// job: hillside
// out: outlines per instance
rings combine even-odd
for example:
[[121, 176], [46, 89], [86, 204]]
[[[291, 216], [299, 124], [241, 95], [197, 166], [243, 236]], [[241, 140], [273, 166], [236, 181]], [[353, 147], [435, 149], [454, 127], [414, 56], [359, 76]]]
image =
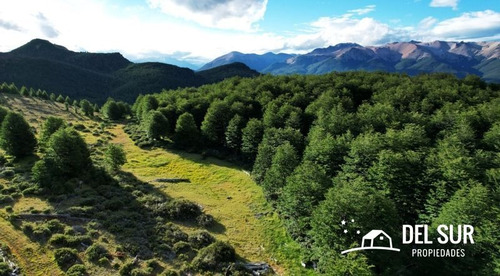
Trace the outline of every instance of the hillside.
[[[61, 103], [9, 94], [0, 94], [0, 106], [22, 114], [40, 136], [42, 123], [50, 116], [58, 117], [77, 128], [91, 151], [93, 162], [101, 163], [107, 143], [117, 143], [122, 145], [126, 153], [128, 162], [123, 166], [123, 170], [114, 176], [117, 186], [111, 184], [95, 187], [92, 180], [82, 180], [72, 193], [52, 196], [46, 192], [37, 192], [30, 180], [30, 171], [33, 163], [43, 155], [11, 161], [0, 169], [0, 240], [12, 254], [11, 258], [25, 275], [64, 275], [54, 259], [58, 249], [69, 247], [77, 250], [77, 263], [83, 264], [89, 275], [116, 275], [127, 266], [142, 275], [158, 275], [164, 271], [191, 271], [189, 264], [201, 248], [196, 249], [193, 240], [202, 231], [206, 231], [217, 240], [227, 242], [234, 247], [239, 262], [267, 262], [277, 273], [300, 273], [300, 249], [285, 233], [281, 222], [266, 202], [261, 190], [241, 168], [213, 158], [206, 159], [197, 154], [189, 154], [179, 151], [166, 151], [160, 148], [142, 149], [135, 145], [125, 132], [123, 124], [110, 124], [97, 117], [90, 119], [71, 106], [69, 110]], [[214, 217], [215, 223], [208, 226], [201, 226], [195, 221], [181, 217], [170, 219], [159, 211], [168, 203], [179, 202], [195, 202], [206, 216]], [[105, 259], [89, 260], [89, 245], [101, 246], [106, 250]], [[167, 178], [188, 178], [190, 182], [171, 184], [160, 180]], [[36, 217], [40, 214], [57, 217], [51, 220]], [[61, 214], [70, 214], [72, 218], [56, 218]]]
[[235, 51], [217, 58], [201, 67], [200, 70], [206, 70], [232, 63], [239, 62], [245, 64], [252, 69], [261, 72], [266, 68], [275, 63], [283, 62], [295, 55], [286, 54], [282, 53], [278, 54], [270, 53], [266, 53], [261, 55], [253, 54], [245, 54]]
[[101, 53], [73, 52], [62, 46], [53, 44], [46, 40], [34, 39], [26, 44], [7, 53], [0, 53], [0, 82], [14, 83], [25, 86], [49, 91], [76, 99], [87, 99], [102, 104], [108, 97], [131, 102], [140, 94], [160, 91], [164, 89], [175, 89], [179, 87], [187, 87], [198, 86], [234, 76], [251, 76], [255, 74], [251, 69], [239, 67], [237, 71], [230, 67], [222, 67], [208, 73], [200, 72], [163, 63], [133, 63], [126, 59], [119, 53]]
[[[288, 232], [305, 250], [303, 262], [310, 272], [329, 275], [495, 275], [498, 269], [500, 237], [497, 230], [500, 223], [499, 195], [500, 163], [500, 85], [487, 83], [472, 74], [460, 80], [451, 74], [423, 74], [416, 76], [379, 72], [344, 72], [319, 75], [272, 76], [268, 74], [253, 78], [227, 80], [198, 88], [172, 90], [138, 98], [133, 107], [138, 122], [131, 122], [127, 131], [135, 142], [145, 148], [153, 146], [201, 153], [208, 160], [212, 157], [223, 158], [252, 168], [251, 176], [262, 188], [265, 197], [282, 219]], [[461, 241], [436, 243], [442, 224], [454, 231], [464, 223], [474, 228], [474, 243]], [[429, 246], [407, 239], [408, 231], [401, 225], [415, 227], [424, 225], [426, 235], [435, 244]], [[393, 242], [372, 241], [372, 245], [399, 249], [382, 252], [366, 248], [366, 238], [381, 231]], [[443, 252], [440, 256], [455, 254], [454, 258], [438, 258], [431, 252]], [[188, 193], [182, 187], [174, 192]]]
[[[354, 43], [343, 43], [333, 46], [315, 49], [308, 53], [300, 55], [283, 55], [281, 60], [277, 59], [275, 55], [270, 58], [253, 54], [232, 53], [222, 56], [207, 64], [203, 68], [209, 68], [215, 65], [222, 65], [226, 63], [237, 61], [244, 63], [262, 73], [268, 73], [280, 75], [285, 74], [322, 74], [330, 72], [359, 71], [377, 71], [406, 73], [413, 75], [424, 73], [450, 73], [462, 78], [469, 74], [475, 74], [490, 82], [500, 82], [500, 73], [495, 65], [500, 59], [500, 42], [451, 42], [443, 41], [425, 42], [411, 41], [409, 42], [397, 42], [379, 46], [369, 46], [365, 47]], [[254, 66], [257, 59], [259, 65], [266, 62], [266, 66]]]

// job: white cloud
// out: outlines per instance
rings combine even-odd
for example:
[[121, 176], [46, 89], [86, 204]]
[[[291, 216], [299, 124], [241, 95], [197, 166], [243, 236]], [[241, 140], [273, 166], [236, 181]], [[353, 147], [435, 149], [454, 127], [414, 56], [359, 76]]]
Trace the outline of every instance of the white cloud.
[[[141, 59], [151, 57], [169, 56], [197, 63], [202, 63], [232, 51], [263, 53], [270, 51], [281, 51], [291, 53], [303, 53], [319, 47], [324, 47], [344, 42], [353, 42], [365, 45], [378, 45], [394, 41], [407, 41], [412, 39], [425, 41], [438, 40], [489, 40], [500, 37], [500, 13], [491, 10], [465, 13], [457, 17], [440, 21], [432, 17], [425, 18], [413, 26], [405, 26], [383, 23], [371, 17], [363, 16], [364, 10], [376, 8], [370, 6], [357, 10], [350, 11], [344, 15], [336, 17], [323, 17], [307, 24], [305, 30], [296, 30], [292, 33], [285, 32], [281, 34], [256, 30], [252, 32], [240, 32], [204, 27], [173, 19], [147, 6], [137, 7], [112, 6], [107, 1], [95, 0], [15, 0], [3, 5], [0, 11], [0, 52], [6, 52], [20, 46], [34, 38], [44, 38], [75, 51], [105, 52], [118, 51], [130, 59]], [[235, 17], [236, 11], [228, 11], [226, 18]], [[208, 8], [195, 6], [194, 10]], [[1, 4], [8, 1], [0, 0]]]
[[363, 15], [371, 12], [375, 10], [376, 6], [377, 5], [369, 5], [364, 8], [358, 9], [349, 10], [348, 13], [353, 13], [359, 15]]
[[323, 17], [311, 23], [309, 33], [295, 36], [288, 40], [286, 46], [298, 50], [309, 50], [313, 48], [326, 46], [346, 42], [353, 42], [365, 45], [373, 45], [382, 44], [396, 38], [403, 39], [407, 35], [399, 29], [395, 28], [391, 28], [388, 24], [382, 23], [370, 17], [355, 18], [351, 11], [339, 17]]
[[445, 20], [440, 22], [431, 30], [430, 35], [440, 39], [455, 39], [459, 40], [476, 39], [486, 39], [500, 35], [500, 13], [491, 10], [463, 13], [461, 16]]
[[430, 4], [431, 7], [450, 7], [454, 9], [457, 9], [458, 3], [459, 0], [432, 0]]
[[266, 9], [268, 0], [207, 0], [203, 1], [197, 0], [148, 0], [149, 5], [154, 8], [158, 8], [163, 12], [169, 15], [185, 19], [199, 23], [203, 26], [224, 29], [242, 30], [246, 31], [254, 29], [256, 22], [263, 19]]
[[427, 30], [429, 29], [437, 23], [438, 21], [437, 19], [431, 16], [429, 16], [420, 21], [418, 27], [423, 30]]

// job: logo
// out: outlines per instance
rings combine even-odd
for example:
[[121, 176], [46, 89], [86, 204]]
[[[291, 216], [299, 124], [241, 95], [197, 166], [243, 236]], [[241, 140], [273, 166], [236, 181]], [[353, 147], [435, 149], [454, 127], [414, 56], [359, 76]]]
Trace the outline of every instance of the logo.
[[341, 254], [345, 254], [350, 252], [362, 250], [386, 250], [399, 252], [401, 250], [393, 247], [392, 238], [382, 230], [372, 230], [362, 237], [362, 242], [361, 247], [352, 248], [347, 250], [342, 251]]
[[[402, 230], [402, 244], [407, 245], [412, 244], [411, 253], [411, 257], [465, 257], [465, 249], [460, 247], [448, 248], [430, 248], [425, 246], [434, 244], [428, 232], [429, 225], [421, 225], [403, 225]], [[474, 227], [470, 225], [440, 225], [435, 229], [438, 235], [437, 242], [442, 245], [450, 243], [455, 246], [460, 245], [474, 244], [473, 234], [474, 232]], [[361, 247], [352, 248], [340, 252], [346, 254], [353, 251], [370, 250], [382, 250], [400, 252], [400, 249], [393, 246], [392, 238], [382, 230], [371, 230], [361, 238]], [[356, 235], [361, 233], [358, 225], [355, 224], [355, 220], [353, 219], [349, 222], [345, 220], [340, 221], [343, 227], [357, 228]], [[346, 234], [351, 231], [345, 228], [342, 233]]]

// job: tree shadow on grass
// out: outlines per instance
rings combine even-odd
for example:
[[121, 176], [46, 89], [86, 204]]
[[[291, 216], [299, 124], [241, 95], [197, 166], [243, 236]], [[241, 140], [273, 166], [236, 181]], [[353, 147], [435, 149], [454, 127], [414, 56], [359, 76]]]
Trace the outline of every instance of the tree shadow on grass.
[[[91, 180], [86, 183], [76, 181], [74, 192], [62, 195], [39, 196], [49, 201], [54, 210], [53, 214], [69, 216], [59, 220], [70, 226], [81, 226], [85, 227], [85, 233], [65, 233], [68, 239], [55, 242], [51, 238], [44, 239], [33, 239], [42, 244], [46, 242], [55, 247], [73, 247], [81, 251], [86, 248], [81, 245], [98, 241], [100, 236], [107, 233], [113, 237], [117, 244], [116, 248], [108, 248], [112, 256], [119, 256], [125, 259], [137, 258], [143, 260], [156, 258], [179, 268], [186, 259], [177, 259], [180, 253], [176, 252], [177, 244], [181, 242], [189, 243], [189, 235], [180, 229], [178, 225], [190, 225], [200, 230], [204, 229], [195, 225], [196, 217], [190, 217], [186, 215], [182, 221], [172, 218], [172, 203], [176, 200], [169, 197], [149, 183], [142, 182], [131, 173], [125, 172], [118, 172], [115, 177], [119, 181], [111, 181], [106, 185], [94, 186]], [[217, 223], [210, 229], [219, 233], [225, 232], [225, 227]], [[34, 221], [30, 219], [13, 222], [22, 229], [22, 223]], [[190, 247], [190, 253], [184, 255], [194, 257], [197, 251], [194, 247]], [[40, 215], [40, 221], [48, 220]]]

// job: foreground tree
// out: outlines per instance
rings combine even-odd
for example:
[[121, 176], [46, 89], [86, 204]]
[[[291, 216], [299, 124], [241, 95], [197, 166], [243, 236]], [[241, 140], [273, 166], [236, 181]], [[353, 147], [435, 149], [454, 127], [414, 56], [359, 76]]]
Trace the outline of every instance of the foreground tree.
[[60, 128], [65, 126], [64, 120], [60, 118], [49, 116], [45, 121], [42, 126], [41, 135], [40, 133], [39, 143], [42, 148], [45, 148], [47, 143], [50, 138], [51, 135], [56, 132]]
[[58, 168], [61, 170], [61, 173], [69, 177], [73, 177], [78, 176], [81, 172], [89, 169], [92, 163], [90, 157], [90, 153], [85, 142], [78, 132], [72, 128], [61, 128], [54, 133], [49, 140], [48, 147], [47, 158], [53, 159]]
[[35, 163], [32, 169], [32, 176], [34, 181], [51, 193], [62, 193], [71, 191], [73, 186], [67, 182], [70, 178], [83, 177], [94, 171], [90, 157], [90, 153], [85, 142], [75, 129], [69, 128], [59, 128], [50, 138], [47, 144], [46, 153], [43, 158]]
[[8, 113], [4, 119], [1, 126], [0, 141], [0, 145], [7, 153], [16, 157], [21, 157], [26, 156], [32, 154], [35, 148], [36, 144], [36, 139], [29, 125], [20, 114], [16, 113]]

